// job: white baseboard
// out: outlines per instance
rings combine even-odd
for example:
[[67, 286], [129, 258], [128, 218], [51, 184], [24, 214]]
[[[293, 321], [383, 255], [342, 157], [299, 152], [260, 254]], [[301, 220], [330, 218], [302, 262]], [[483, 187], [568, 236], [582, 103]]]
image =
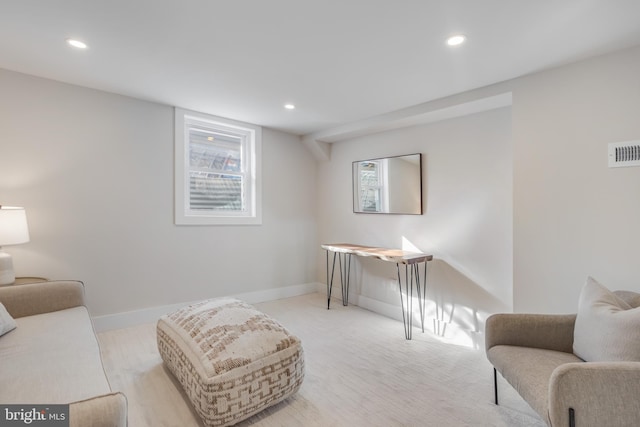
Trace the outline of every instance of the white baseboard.
[[[354, 303], [360, 307], [377, 313], [390, 318], [401, 321], [403, 320], [402, 314], [402, 310], [400, 305], [395, 305], [387, 303], [360, 295], [354, 298]], [[352, 298], [350, 297], [350, 303]]]
[[[181, 303], [148, 308], [126, 312], [93, 317], [94, 328], [98, 332], [128, 327], [146, 323], [154, 322], [163, 315], [170, 313], [195, 301]], [[315, 282], [310, 283], [237, 294], [228, 296], [237, 298], [251, 304], [287, 298], [317, 292], [320, 284]]]
[[315, 282], [270, 289], [261, 291], [257, 291], [233, 295], [231, 296], [242, 300], [250, 304], [254, 304], [262, 302], [270, 301], [308, 294], [317, 292], [318, 288], [318, 284]]

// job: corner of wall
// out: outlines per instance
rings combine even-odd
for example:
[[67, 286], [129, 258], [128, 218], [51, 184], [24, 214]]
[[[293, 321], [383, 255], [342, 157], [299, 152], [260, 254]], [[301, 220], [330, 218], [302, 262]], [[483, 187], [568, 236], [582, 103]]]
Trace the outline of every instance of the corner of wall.
[[316, 159], [323, 161], [329, 161], [331, 158], [331, 144], [323, 141], [318, 140], [311, 136], [305, 136], [301, 138], [303, 143], [307, 146], [312, 153]]

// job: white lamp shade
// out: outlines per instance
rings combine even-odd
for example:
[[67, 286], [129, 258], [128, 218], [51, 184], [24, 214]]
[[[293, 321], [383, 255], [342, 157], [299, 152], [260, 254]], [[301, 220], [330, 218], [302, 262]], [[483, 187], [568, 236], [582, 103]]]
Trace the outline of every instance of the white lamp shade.
[[26, 214], [24, 208], [20, 207], [14, 207], [0, 206], [0, 246], [13, 245], [25, 243], [30, 241]]

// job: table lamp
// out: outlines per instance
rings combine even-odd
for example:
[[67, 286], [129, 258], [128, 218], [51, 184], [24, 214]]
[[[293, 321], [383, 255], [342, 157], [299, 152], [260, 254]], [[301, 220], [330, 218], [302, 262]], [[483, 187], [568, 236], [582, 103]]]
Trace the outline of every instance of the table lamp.
[[15, 280], [15, 275], [11, 255], [2, 250], [2, 246], [20, 244], [29, 242], [29, 235], [26, 214], [24, 208], [20, 207], [16, 207], [0, 206], [0, 285], [12, 284]]

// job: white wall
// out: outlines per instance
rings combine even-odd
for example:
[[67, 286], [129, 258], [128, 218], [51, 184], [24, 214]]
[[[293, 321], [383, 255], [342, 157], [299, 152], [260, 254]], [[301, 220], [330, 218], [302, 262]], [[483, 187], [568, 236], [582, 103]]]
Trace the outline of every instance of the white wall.
[[[347, 242], [374, 246], [395, 247], [431, 253], [438, 259], [431, 264], [428, 280], [429, 315], [456, 326], [467, 331], [480, 331], [487, 313], [512, 310], [512, 186], [511, 113], [509, 107], [447, 121], [386, 132], [332, 144], [331, 161], [319, 163], [318, 180], [319, 240], [324, 243]], [[425, 215], [395, 215], [353, 214], [352, 209], [351, 161], [413, 153], [423, 153], [423, 191]], [[387, 307], [388, 314], [401, 315], [395, 264], [359, 258], [353, 271], [352, 293], [354, 302], [372, 308]], [[325, 281], [325, 254], [321, 253], [318, 259], [318, 281]], [[466, 335], [477, 345], [478, 336], [471, 333]], [[334, 294], [340, 296], [338, 280]]]
[[626, 289], [640, 291], [640, 168], [607, 168], [607, 143], [640, 139], [640, 47], [589, 60], [519, 79], [513, 93], [514, 193], [514, 307], [516, 311], [547, 312], [576, 312], [579, 292], [588, 274], [612, 289]]
[[223, 295], [234, 294], [313, 282], [316, 278], [317, 251], [315, 202], [316, 164], [314, 158], [295, 136], [267, 129], [263, 130], [263, 224], [259, 226], [175, 226], [173, 220], [173, 111], [171, 107], [6, 71], [0, 72], [0, 204], [26, 206], [31, 235], [31, 243], [6, 248], [13, 256], [17, 275], [41, 275], [52, 278], [71, 278], [85, 281], [89, 307], [93, 315], [102, 315]]
[[[264, 224], [259, 227], [178, 227], [173, 224], [173, 119], [170, 107], [0, 70], [0, 203], [26, 206], [33, 240], [28, 244], [4, 248], [13, 254], [17, 275], [42, 275], [54, 278], [76, 278], [86, 281], [90, 309], [95, 316], [233, 293], [241, 293], [325, 280], [324, 254], [318, 243], [347, 241], [382, 246], [403, 246], [433, 253], [438, 258], [429, 274], [430, 312], [445, 321], [453, 308], [452, 323], [474, 331], [487, 313], [497, 311], [568, 312], [576, 310], [578, 294], [586, 276], [592, 275], [611, 288], [640, 290], [637, 256], [640, 252], [640, 168], [608, 169], [606, 151], [608, 142], [640, 139], [640, 84], [640, 47], [520, 78], [509, 83], [513, 90], [513, 108], [363, 137], [333, 144], [332, 160], [317, 164], [295, 136], [264, 129]], [[351, 161], [414, 152], [424, 153], [425, 215], [419, 216], [352, 214]], [[393, 269], [371, 260], [359, 262], [353, 291], [366, 305], [380, 303], [399, 315], [399, 302]]]
[[[381, 246], [402, 246], [404, 236], [419, 250], [433, 253], [437, 258], [429, 277], [431, 314], [446, 322], [452, 306], [454, 310], [453, 323], [473, 330], [485, 314], [496, 311], [567, 313], [576, 311], [578, 296], [588, 274], [612, 289], [640, 290], [640, 273], [637, 260], [640, 249], [640, 168], [607, 168], [607, 143], [640, 139], [640, 83], [640, 46], [512, 80], [508, 83], [513, 92], [512, 119], [505, 110], [339, 142], [332, 145], [332, 160], [319, 168], [319, 239], [324, 242], [348, 241]], [[426, 154], [426, 214], [420, 217], [354, 215], [350, 210], [350, 162], [360, 159], [408, 153], [420, 151]], [[353, 300], [380, 312], [393, 313], [383, 305], [399, 304], [393, 270], [370, 260], [359, 260]], [[324, 281], [324, 255], [318, 261], [318, 276]], [[438, 304], [446, 313], [434, 312]], [[488, 151], [473, 151], [484, 146]]]

